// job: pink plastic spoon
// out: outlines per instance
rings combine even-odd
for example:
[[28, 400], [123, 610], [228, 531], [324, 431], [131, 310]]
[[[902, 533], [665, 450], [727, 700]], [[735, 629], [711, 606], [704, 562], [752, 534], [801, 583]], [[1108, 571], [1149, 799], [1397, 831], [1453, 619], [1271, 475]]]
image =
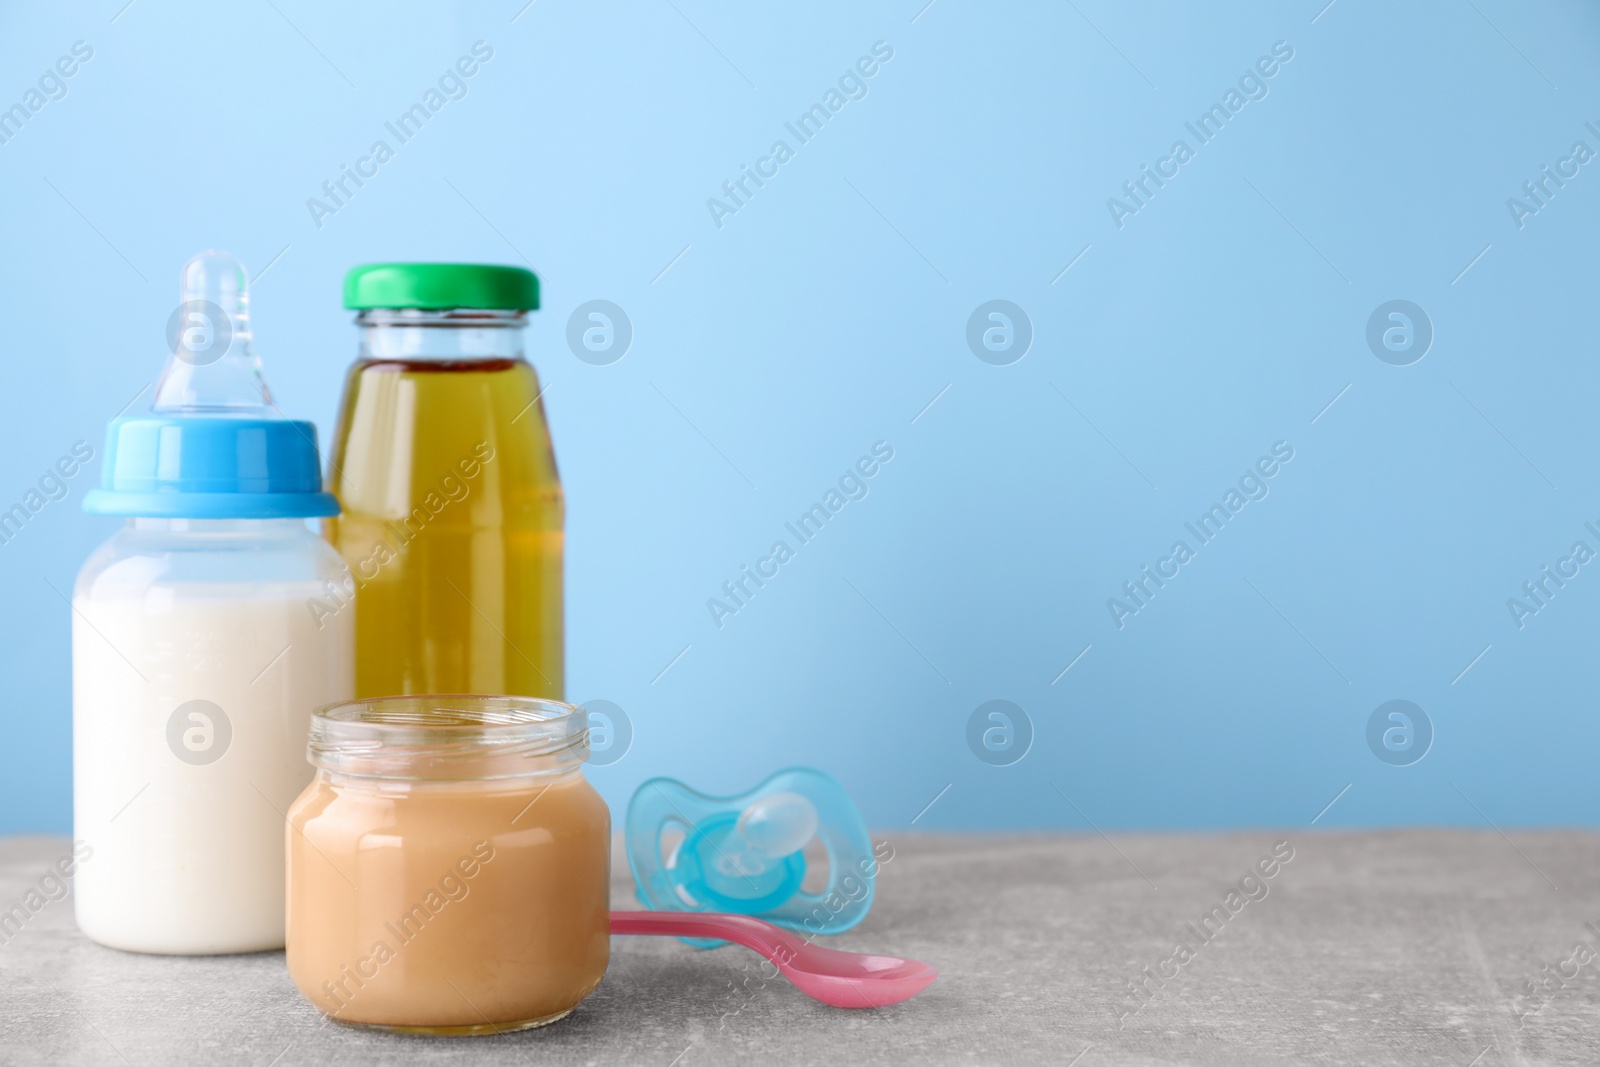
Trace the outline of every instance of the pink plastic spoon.
[[733, 914], [645, 911], [612, 911], [610, 917], [613, 935], [653, 935], [725, 939], [752, 949], [771, 961], [794, 986], [817, 1001], [840, 1008], [869, 1008], [898, 1004], [918, 994], [938, 976], [935, 968], [924, 962], [889, 956], [854, 953], [818, 947], [794, 933], [750, 916]]

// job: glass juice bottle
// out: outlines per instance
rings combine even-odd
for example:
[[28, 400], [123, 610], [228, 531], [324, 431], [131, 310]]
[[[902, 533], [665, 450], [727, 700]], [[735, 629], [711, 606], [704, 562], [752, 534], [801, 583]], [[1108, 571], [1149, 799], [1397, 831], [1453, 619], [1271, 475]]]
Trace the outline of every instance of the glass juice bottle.
[[504, 694], [562, 699], [564, 684], [563, 595], [564, 503], [535, 371], [524, 359], [525, 314], [539, 306], [537, 276], [518, 267], [406, 262], [358, 266], [345, 277], [344, 305], [358, 312], [360, 355], [348, 375], [328, 476], [343, 512], [325, 523], [325, 533], [352, 571], [356, 616], [356, 697], [428, 693]]

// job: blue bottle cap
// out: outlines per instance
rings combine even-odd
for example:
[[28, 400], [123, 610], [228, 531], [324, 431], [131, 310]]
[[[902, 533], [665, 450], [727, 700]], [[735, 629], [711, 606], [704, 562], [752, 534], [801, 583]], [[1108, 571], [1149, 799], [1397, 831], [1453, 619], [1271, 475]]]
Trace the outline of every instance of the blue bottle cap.
[[339, 507], [333, 495], [322, 490], [315, 426], [305, 421], [220, 415], [145, 415], [120, 418], [108, 427], [102, 486], [87, 493], [83, 507], [88, 513], [159, 518], [289, 518], [338, 515]]
[[180, 303], [168, 324], [169, 357], [157, 387], [151, 412], [118, 418], [108, 427], [101, 487], [87, 493], [83, 507], [89, 513], [160, 518], [253, 519], [318, 517], [338, 514], [339, 506], [332, 494], [323, 491], [314, 424], [284, 418], [273, 403], [251, 345], [248, 284], [242, 264], [229, 254], [210, 250], [195, 257], [184, 267]]
[[[877, 865], [867, 828], [843, 787], [829, 775], [808, 767], [779, 771], [746, 793], [727, 797], [709, 796], [671, 778], [655, 778], [642, 784], [631, 799], [626, 818], [626, 849], [639, 900], [649, 909], [749, 914], [803, 933], [836, 934], [857, 925], [871, 908]], [[815, 841], [827, 852], [827, 878], [814, 892], [803, 888], [809, 868], [804, 851]], [[723, 941], [685, 938], [698, 947], [714, 947]], [[674, 847], [670, 838], [682, 835]]]

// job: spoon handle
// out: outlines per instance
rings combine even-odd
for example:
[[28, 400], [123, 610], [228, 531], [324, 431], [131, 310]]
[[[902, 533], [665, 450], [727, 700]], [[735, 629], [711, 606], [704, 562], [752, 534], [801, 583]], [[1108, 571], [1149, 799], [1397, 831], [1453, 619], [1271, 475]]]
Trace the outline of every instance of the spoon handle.
[[901, 1003], [925, 989], [937, 976], [937, 971], [927, 963], [895, 957], [846, 952], [817, 947], [794, 933], [751, 916], [737, 914], [646, 911], [614, 911], [610, 913], [611, 933], [622, 935], [658, 935], [729, 940], [756, 951], [772, 963], [798, 990], [823, 1003], [839, 1008], [876, 1008]]
[[774, 925], [750, 916], [737, 914], [646, 911], [611, 911], [610, 916], [611, 933], [618, 935], [652, 935], [711, 938], [733, 941], [757, 952], [779, 966], [788, 964], [803, 947], [803, 942], [797, 936]]

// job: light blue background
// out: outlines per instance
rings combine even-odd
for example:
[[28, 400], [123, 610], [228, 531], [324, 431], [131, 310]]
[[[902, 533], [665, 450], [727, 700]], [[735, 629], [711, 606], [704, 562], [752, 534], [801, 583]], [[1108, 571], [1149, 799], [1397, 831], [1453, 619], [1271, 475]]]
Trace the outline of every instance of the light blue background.
[[[0, 103], [9, 105], [80, 38], [95, 55], [0, 153], [0, 347], [6, 362], [0, 493], [8, 507], [78, 438], [90, 441], [158, 370], [180, 265], [200, 248], [228, 248], [263, 275], [254, 291], [258, 345], [283, 408], [328, 432], [355, 336], [338, 296], [348, 266], [385, 258], [529, 262], [543, 278], [547, 303], [529, 331], [569, 495], [569, 696], [616, 701], [635, 725], [632, 751], [591, 773], [617, 811], [640, 780], [656, 773], [731, 792], [786, 764], [813, 763], [840, 776], [875, 826], [1140, 828], [1305, 825], [1342, 792], [1316, 825], [1594, 825], [1600, 563], [1590, 565], [1519, 631], [1505, 602], [1600, 520], [1594, 327], [1600, 164], [1589, 165], [1519, 230], [1505, 202], [1600, 120], [1596, 8], [1584, 4], [1309, 2], [1273, 5], [978, 4], [967, 0], [741, 5], [692, 0], [383, 5], [107, 3], [10, 6], [0, 17]], [[0, 655], [6, 677], [0, 832], [66, 831], [70, 818], [69, 610], [57, 594], [112, 525], [78, 511], [98, 462], [0, 551]], [[870, 488], [719, 631], [705, 604], [879, 439], [896, 451]], [[1105, 605], [1278, 440], [1295, 459], [1122, 630]], [[495, 58], [320, 230], [305, 204], [480, 38]], [[1121, 230], [1105, 202], [1157, 157], [1279, 40], [1295, 58]], [[720, 230], [705, 205], [880, 39], [895, 57]], [[1421, 304], [1437, 332], [1427, 357], [1406, 368], [1380, 362], [1363, 339], [1369, 313], [1393, 297]], [[1431, 752], [1412, 767], [1380, 763], [1364, 739], [1372, 709], [1396, 697], [1420, 704], [1437, 730]], [[624, 360], [601, 368], [577, 360], [563, 339], [571, 310], [597, 297], [625, 307], [636, 337]], [[1022, 305], [1037, 334], [1025, 359], [1001, 368], [977, 360], [963, 338], [972, 310], [995, 297]], [[1020, 763], [993, 768], [967, 748], [967, 717], [990, 698], [1021, 705], [1036, 737]]]

